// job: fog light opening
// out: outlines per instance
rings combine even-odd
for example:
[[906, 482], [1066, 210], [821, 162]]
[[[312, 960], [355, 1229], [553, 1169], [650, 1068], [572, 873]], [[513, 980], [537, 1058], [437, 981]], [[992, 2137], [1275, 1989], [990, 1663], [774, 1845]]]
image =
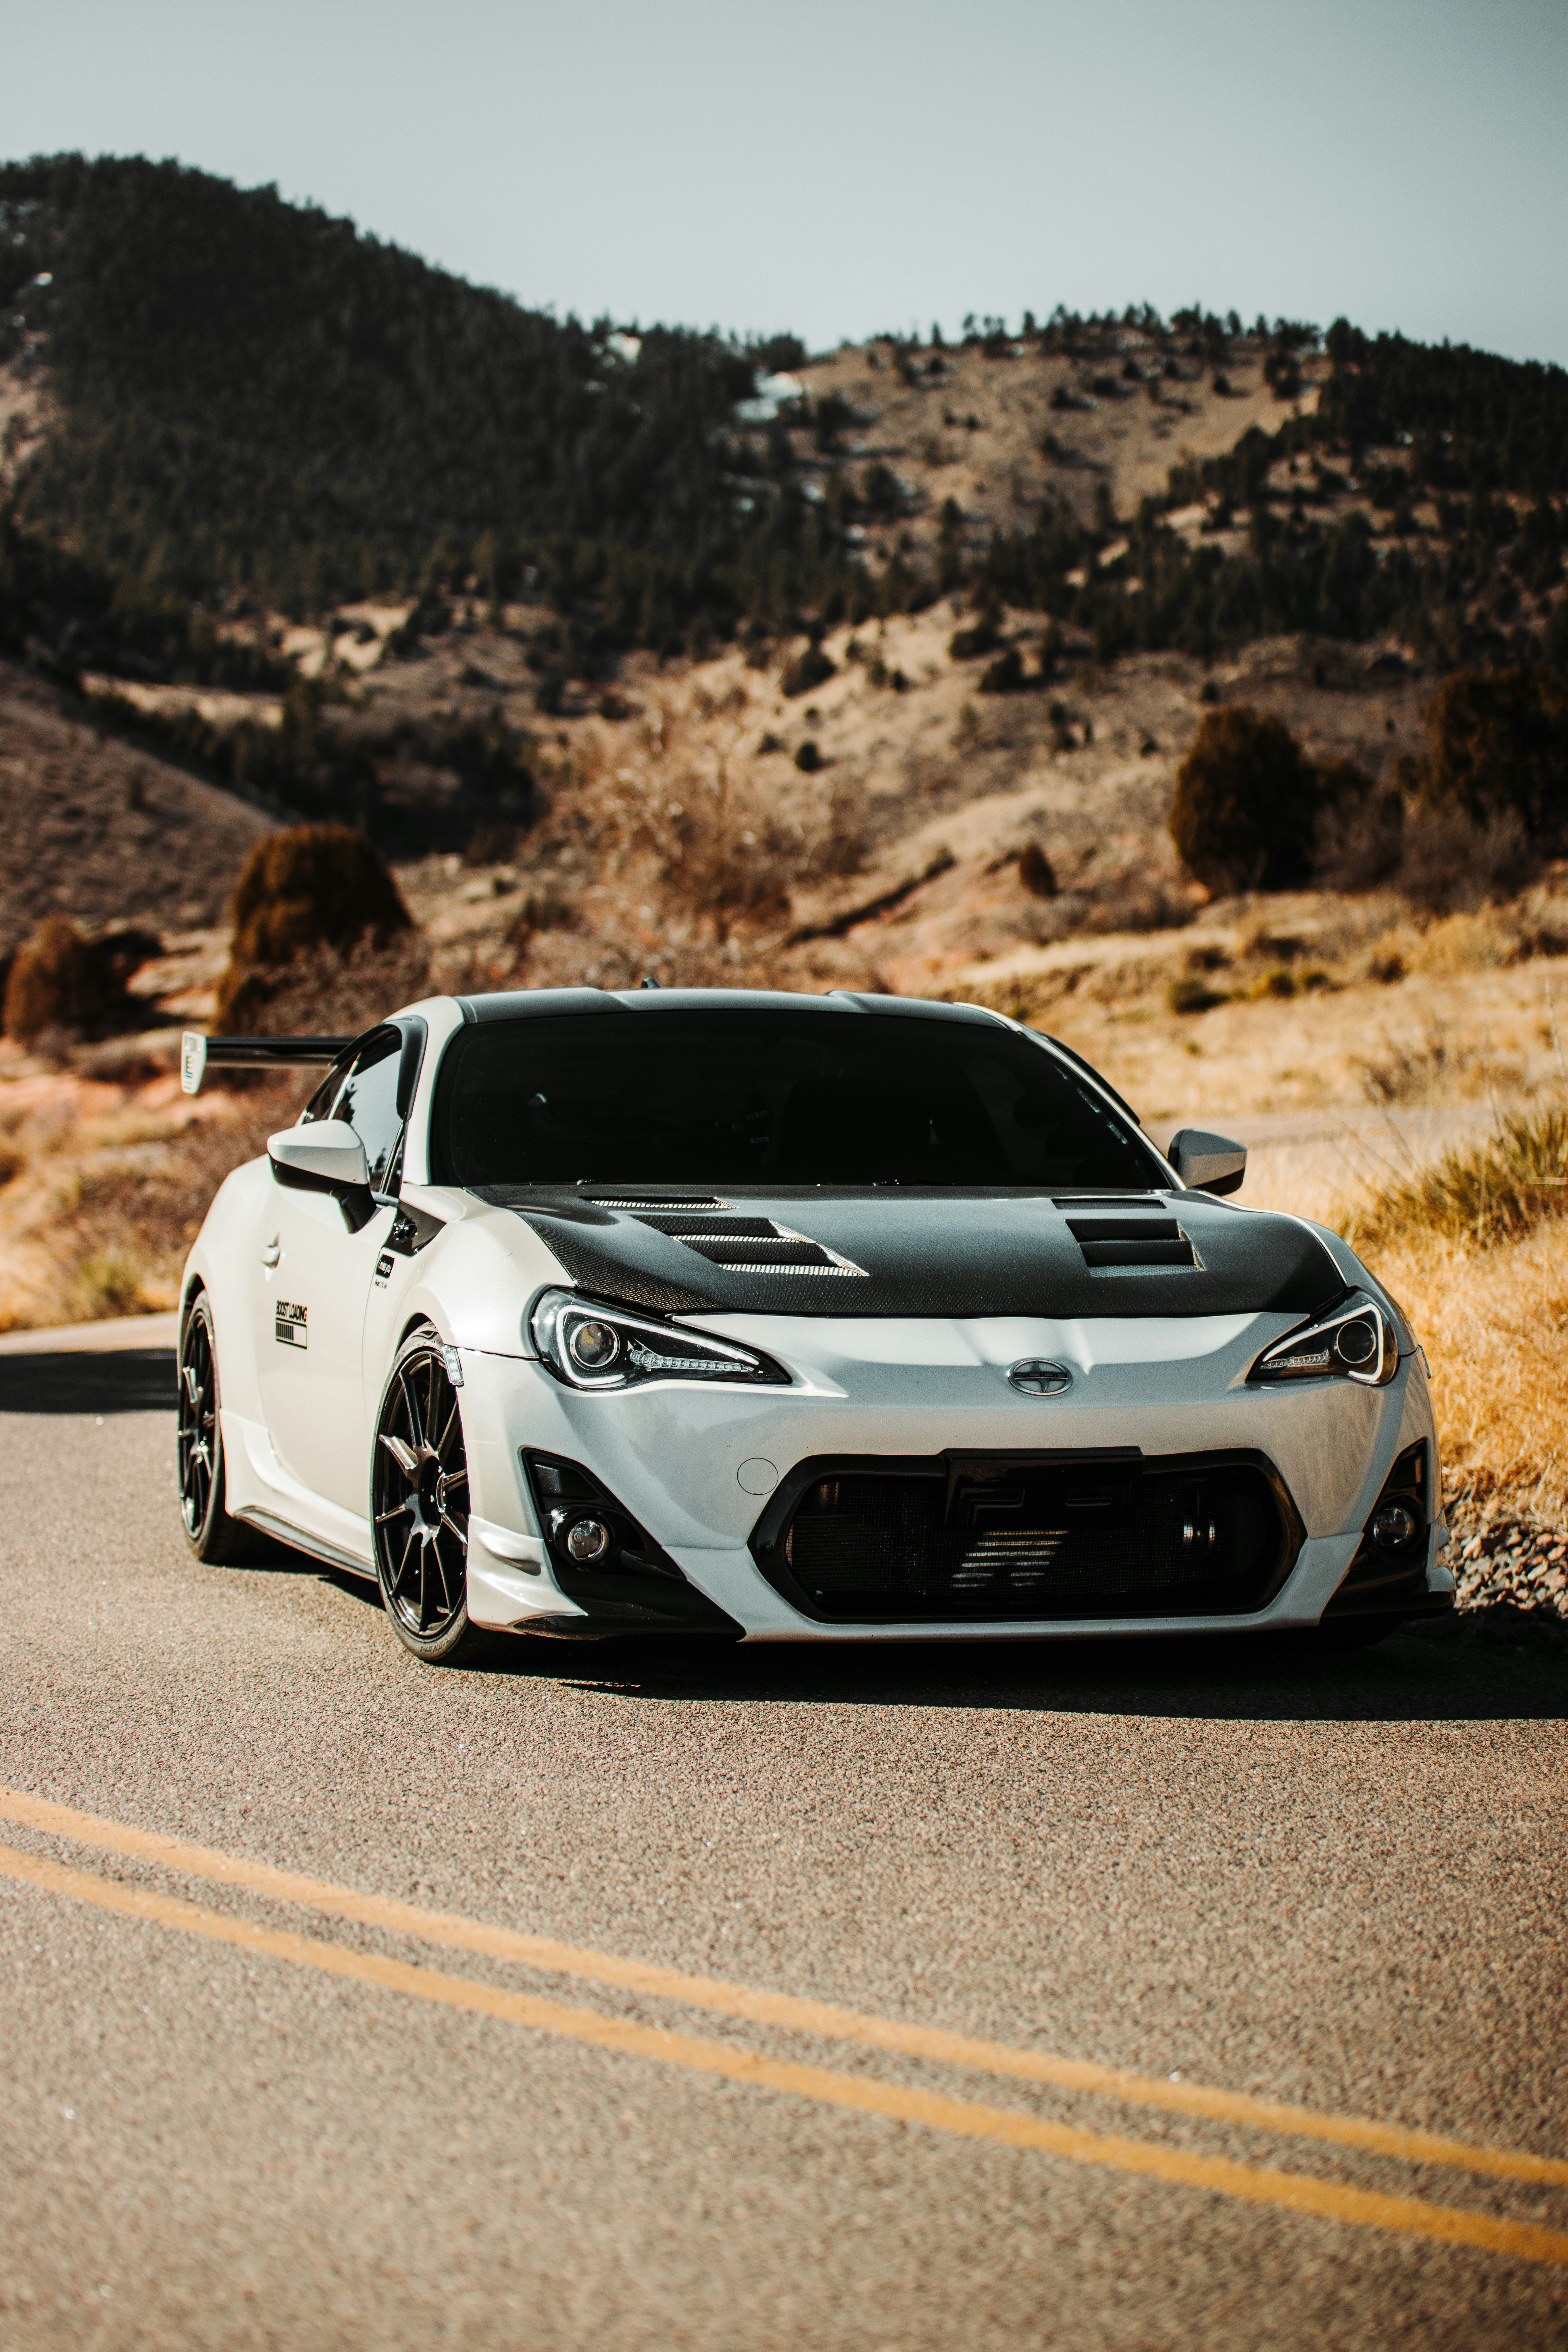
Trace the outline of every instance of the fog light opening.
[[593, 1517], [584, 1517], [573, 1522], [564, 1538], [566, 1552], [574, 1561], [584, 1564], [601, 1559], [609, 1549], [611, 1540], [610, 1530], [603, 1521]]

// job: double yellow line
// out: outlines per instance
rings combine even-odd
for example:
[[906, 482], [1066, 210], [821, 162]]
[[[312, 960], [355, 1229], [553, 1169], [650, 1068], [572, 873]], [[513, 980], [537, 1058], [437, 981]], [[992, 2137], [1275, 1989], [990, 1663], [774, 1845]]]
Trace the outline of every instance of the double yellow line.
[[[47, 1892], [323, 1973], [694, 2072], [969, 2138], [991, 2141], [1343, 2222], [1568, 2267], [1568, 2233], [1539, 2225], [1069, 2126], [1029, 2114], [798, 2063], [544, 1999], [257, 1923], [10, 1847], [0, 1847], [0, 1874]], [[0, 1788], [0, 1821], [329, 1917], [732, 2019], [1013, 2080], [1533, 2186], [1568, 2189], [1568, 2160], [1479, 2146], [1446, 2137], [1011, 2046], [671, 1969], [353, 1890]]]

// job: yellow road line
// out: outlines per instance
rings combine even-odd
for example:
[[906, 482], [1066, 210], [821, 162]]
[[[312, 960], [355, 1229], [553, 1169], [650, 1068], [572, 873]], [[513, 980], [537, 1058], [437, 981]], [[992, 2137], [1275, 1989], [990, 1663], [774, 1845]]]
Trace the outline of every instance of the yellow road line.
[[428, 1909], [389, 1896], [365, 1894], [73, 1809], [0, 1785], [0, 1816], [57, 1836], [307, 1909], [438, 1945], [774, 2028], [1161, 2110], [1538, 2185], [1568, 2186], [1568, 2161], [1527, 2152], [1492, 2148], [1402, 2126], [1331, 2114], [1195, 2083], [1174, 2083], [1090, 2062], [1014, 2047], [940, 2029], [863, 2013], [781, 1992], [742, 1986]]
[[138, 1886], [110, 1881], [0, 1845], [0, 1874], [53, 1894], [308, 1969], [633, 2056], [837, 2107], [888, 2117], [963, 2137], [993, 2142], [1331, 2220], [1568, 2268], [1568, 2232], [1168, 2147], [1087, 2131], [1043, 2118], [789, 2061], [576, 2008], [226, 1916]]

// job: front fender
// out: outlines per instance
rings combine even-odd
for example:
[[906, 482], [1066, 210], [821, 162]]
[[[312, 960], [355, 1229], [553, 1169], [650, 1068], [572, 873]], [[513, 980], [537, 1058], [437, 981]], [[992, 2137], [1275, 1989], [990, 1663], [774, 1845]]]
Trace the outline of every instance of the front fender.
[[207, 1293], [212, 1309], [220, 1386], [225, 1409], [257, 1422], [263, 1418], [255, 1355], [256, 1301], [255, 1286], [261, 1231], [271, 1187], [269, 1166], [263, 1158], [246, 1163], [229, 1174], [218, 1189], [186, 1261], [181, 1286], [182, 1324], [198, 1287]]

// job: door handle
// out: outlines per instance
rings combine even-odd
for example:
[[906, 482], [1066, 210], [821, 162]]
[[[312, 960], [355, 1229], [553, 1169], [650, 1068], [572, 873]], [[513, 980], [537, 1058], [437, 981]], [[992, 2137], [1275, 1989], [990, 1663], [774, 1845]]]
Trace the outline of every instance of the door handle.
[[279, 1243], [277, 1238], [273, 1238], [263, 1246], [261, 1253], [261, 1261], [264, 1265], [270, 1268], [278, 1265], [281, 1255]]

